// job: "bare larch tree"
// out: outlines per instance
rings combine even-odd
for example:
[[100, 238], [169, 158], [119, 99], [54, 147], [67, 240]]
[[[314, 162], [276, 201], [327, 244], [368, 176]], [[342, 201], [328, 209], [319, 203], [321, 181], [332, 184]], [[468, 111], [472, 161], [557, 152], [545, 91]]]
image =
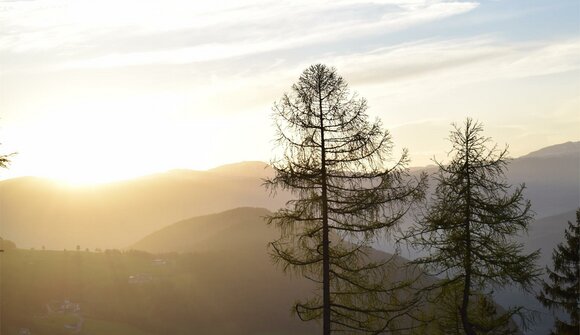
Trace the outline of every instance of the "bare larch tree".
[[422, 196], [424, 181], [409, 178], [407, 166], [409, 160], [405, 150], [397, 161], [392, 160], [393, 143], [389, 132], [383, 130], [380, 121], [368, 122], [366, 100], [350, 93], [347, 84], [334, 68], [319, 64], [306, 69], [292, 88], [273, 108], [273, 116], [277, 134], [275, 159], [271, 162], [276, 174], [265, 183], [273, 191], [280, 189], [292, 191], [296, 198], [288, 202], [286, 207], [269, 216], [269, 222], [281, 228], [281, 238], [270, 244], [274, 259], [286, 270], [296, 272], [320, 285], [321, 293], [305, 302], [297, 302], [294, 309], [301, 320], [323, 319], [323, 335], [339, 330], [358, 331], [365, 333], [379, 333], [396, 326], [398, 317], [407, 314], [412, 307], [410, 296], [404, 292], [409, 283], [389, 278], [389, 259], [380, 258], [369, 246], [373, 239], [398, 224], [417, 198]]
[[[468, 117], [462, 127], [455, 125], [449, 137], [452, 147], [450, 161], [445, 164], [438, 162], [439, 170], [435, 177], [437, 183], [432, 200], [425, 214], [408, 233], [411, 243], [427, 251], [428, 255], [414, 260], [415, 264], [422, 265], [430, 274], [445, 277], [432, 288], [439, 295], [459, 291], [456, 307], [449, 309], [446, 318], [452, 319], [456, 316], [460, 323], [459, 333], [471, 335], [487, 333], [508, 334], [515, 330], [509, 319], [514, 315], [525, 316], [521, 307], [515, 307], [502, 314], [496, 309], [489, 290], [515, 284], [526, 290], [530, 290], [540, 274], [536, 265], [538, 251], [528, 254], [523, 253], [523, 245], [515, 240], [516, 235], [526, 231], [529, 224], [533, 218], [529, 202], [523, 198], [524, 185], [513, 187], [506, 181], [505, 172], [508, 163], [507, 148], [499, 149], [490, 143], [490, 139], [482, 135], [483, 126]], [[456, 333], [446, 329], [447, 334]], [[440, 295], [438, 300], [445, 300]]]

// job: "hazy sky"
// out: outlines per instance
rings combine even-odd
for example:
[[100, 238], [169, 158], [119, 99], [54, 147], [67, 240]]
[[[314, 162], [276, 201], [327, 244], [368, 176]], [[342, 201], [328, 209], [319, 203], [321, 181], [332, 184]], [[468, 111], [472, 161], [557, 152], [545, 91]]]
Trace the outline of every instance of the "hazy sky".
[[452, 122], [461, 122], [468, 115], [484, 123], [488, 135], [501, 144], [509, 143], [513, 157], [548, 145], [580, 139], [580, 0], [515, 0], [477, 1], [414, 0], [356, 1], [351, 0], [307, 1], [254, 0], [250, 1], [38, 0], [5, 0], [0, 2], [0, 153], [18, 151], [9, 170], [0, 171], [0, 179], [22, 175], [38, 175], [80, 182], [108, 181], [176, 168], [204, 169], [226, 163], [247, 160], [269, 160], [272, 146], [271, 105], [294, 83], [304, 68], [319, 61], [335, 67], [355, 91], [368, 100], [370, 116], [379, 117], [393, 134], [396, 148], [408, 147], [415, 166], [428, 164], [431, 156], [444, 157], [449, 145], [446, 140]]

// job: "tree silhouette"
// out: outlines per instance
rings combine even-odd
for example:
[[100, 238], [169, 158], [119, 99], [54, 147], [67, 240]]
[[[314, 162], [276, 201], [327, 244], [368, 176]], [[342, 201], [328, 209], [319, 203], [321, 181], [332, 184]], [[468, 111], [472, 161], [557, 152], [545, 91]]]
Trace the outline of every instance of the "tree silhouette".
[[14, 154], [8, 154], [6, 155], [0, 155], [0, 168], [8, 168], [8, 163], [9, 165], [10, 161], [9, 157]]
[[576, 335], [580, 333], [580, 227], [580, 208], [576, 212], [576, 222], [574, 224], [568, 220], [568, 227], [565, 231], [565, 242], [560, 243], [553, 252], [552, 257], [554, 265], [554, 271], [546, 266], [549, 282], [543, 281], [542, 291], [538, 296], [539, 301], [545, 306], [551, 309], [561, 309], [567, 312], [570, 318], [569, 322], [557, 319], [555, 322], [555, 330], [552, 334]]
[[397, 288], [405, 288], [409, 283], [392, 281], [387, 285], [388, 262], [373, 255], [369, 244], [376, 235], [395, 226], [407, 212], [414, 201], [422, 195], [424, 180], [411, 180], [408, 176], [406, 151], [390, 168], [385, 164], [391, 159], [393, 143], [390, 134], [382, 129], [380, 121], [368, 122], [366, 100], [350, 94], [347, 84], [333, 69], [319, 63], [306, 69], [292, 88], [273, 108], [276, 131], [277, 156], [271, 163], [277, 175], [265, 181], [270, 190], [283, 189], [291, 191], [297, 198], [288, 202], [286, 207], [269, 216], [269, 222], [281, 228], [281, 238], [270, 244], [274, 258], [285, 270], [294, 271], [320, 285], [322, 294], [295, 305], [294, 309], [301, 320], [323, 319], [323, 335], [336, 330], [364, 331], [374, 333], [395, 327], [396, 319], [412, 309], [412, 302]]
[[456, 307], [448, 309], [448, 313], [458, 314], [461, 325], [461, 332], [470, 335], [495, 330], [509, 333], [509, 321], [515, 313], [525, 318], [522, 307], [515, 307], [498, 316], [486, 290], [495, 287], [501, 287], [514, 283], [526, 290], [530, 289], [539, 275], [535, 262], [538, 257], [538, 251], [525, 255], [522, 246], [511, 239], [521, 231], [525, 231], [532, 218], [530, 203], [523, 198], [524, 185], [513, 187], [506, 182], [504, 174], [507, 163], [507, 147], [500, 151], [495, 144], [490, 148], [490, 139], [482, 136], [483, 126], [468, 117], [462, 129], [455, 125], [450, 137], [452, 146], [450, 163], [445, 164], [437, 162], [439, 170], [435, 177], [437, 185], [429, 207], [408, 234], [411, 244], [429, 252], [429, 256], [421, 257], [414, 261], [435, 275], [443, 275], [447, 277], [434, 286], [432, 293], [439, 295], [455, 290], [461, 291]]

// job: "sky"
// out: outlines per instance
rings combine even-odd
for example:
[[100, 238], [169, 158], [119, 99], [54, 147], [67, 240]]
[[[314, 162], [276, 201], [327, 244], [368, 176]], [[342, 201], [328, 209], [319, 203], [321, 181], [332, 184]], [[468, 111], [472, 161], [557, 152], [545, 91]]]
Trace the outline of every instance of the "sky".
[[414, 166], [429, 165], [433, 157], [445, 158], [450, 146], [447, 138], [452, 124], [471, 116], [484, 124], [486, 134], [500, 145], [509, 144], [511, 156], [517, 157], [552, 144], [580, 140], [580, 0], [495, 0], [483, 1], [407, 0], [359, 1], [349, 0], [305, 1], [252, 0], [248, 1], [126, 0], [0, 0], [0, 154], [15, 152], [9, 169], [0, 171], [0, 179], [29, 175], [53, 178], [73, 183], [107, 182], [175, 169], [206, 169], [233, 162], [255, 160], [270, 161], [273, 145], [272, 106], [310, 64], [321, 63], [335, 67], [349, 84], [350, 89], [368, 100], [370, 117], [379, 118], [392, 134], [396, 150], [408, 148]]

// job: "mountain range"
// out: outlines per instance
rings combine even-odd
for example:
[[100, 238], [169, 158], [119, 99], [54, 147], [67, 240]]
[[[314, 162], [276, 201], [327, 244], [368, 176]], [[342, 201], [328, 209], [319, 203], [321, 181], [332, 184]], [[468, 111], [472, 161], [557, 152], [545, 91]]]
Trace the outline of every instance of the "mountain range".
[[[0, 236], [13, 241], [22, 248], [73, 249], [77, 248], [132, 249], [155, 253], [184, 252], [209, 260], [191, 271], [199, 273], [196, 286], [203, 287], [207, 294], [200, 292], [197, 297], [202, 306], [214, 306], [216, 315], [225, 311], [231, 315], [236, 325], [223, 324], [224, 334], [232, 327], [242, 327], [252, 333], [281, 327], [294, 333], [309, 333], [317, 325], [305, 324], [289, 317], [289, 308], [295, 300], [313, 290], [312, 284], [304, 279], [287, 276], [272, 264], [266, 251], [267, 243], [277, 238], [280, 232], [267, 226], [261, 218], [281, 207], [292, 195], [284, 191], [271, 196], [263, 187], [263, 179], [274, 175], [274, 171], [267, 164], [260, 162], [243, 162], [205, 171], [176, 170], [131, 180], [87, 188], [66, 187], [46, 179], [27, 177], [0, 181]], [[566, 222], [574, 219], [574, 214], [580, 203], [580, 142], [570, 142], [545, 148], [512, 160], [508, 167], [507, 177], [512, 184], [526, 183], [525, 196], [530, 199], [537, 219], [531, 226], [528, 234], [519, 237], [527, 251], [542, 250], [541, 267], [551, 263], [550, 252], [562, 239]], [[515, 301], [536, 308], [540, 308], [532, 296], [525, 296], [508, 291], [495, 295], [497, 301], [506, 306]], [[264, 315], [270, 321], [260, 329], [252, 321], [256, 319], [243, 313]], [[547, 311], [543, 310], [542, 323], [538, 329], [548, 330], [552, 323]], [[410, 169], [412, 174], [424, 172], [431, 174], [437, 169], [430, 167]], [[251, 312], [239, 307], [249, 300], [253, 307]], [[195, 322], [211, 322], [211, 318], [202, 318]], [[377, 255], [388, 256], [377, 249]]]
[[[292, 197], [288, 192], [269, 193], [263, 186], [263, 179], [272, 176], [274, 172], [265, 162], [244, 162], [219, 167], [208, 171], [176, 170], [125, 181], [84, 188], [64, 186], [50, 180], [32, 177], [25, 177], [0, 181], [0, 235], [15, 242], [22, 248], [72, 249], [78, 246], [82, 248], [125, 248], [151, 233], [180, 220], [246, 206], [275, 210], [283, 206]], [[526, 183], [525, 196], [530, 199], [537, 219], [558, 215], [573, 211], [580, 205], [580, 142], [569, 142], [542, 149], [512, 160], [508, 167], [507, 177], [512, 184]], [[530, 239], [542, 240], [541, 235], [548, 233], [545, 228], [537, 230], [533, 224]], [[548, 230], [551, 236], [559, 236], [565, 226], [565, 220]], [[436, 170], [432, 167], [411, 169], [413, 174], [425, 171], [431, 173]], [[553, 247], [552, 243], [544, 247]]]
[[288, 199], [286, 193], [273, 198], [262, 187], [262, 179], [274, 173], [264, 162], [246, 162], [204, 171], [176, 170], [135, 179], [91, 187], [69, 187], [46, 179], [25, 177], [0, 181], [0, 235], [12, 240], [23, 248], [72, 249], [77, 247], [108, 249], [126, 247], [148, 234], [176, 221], [196, 216], [218, 212], [242, 206], [263, 207], [273, 209], [281, 207]]

